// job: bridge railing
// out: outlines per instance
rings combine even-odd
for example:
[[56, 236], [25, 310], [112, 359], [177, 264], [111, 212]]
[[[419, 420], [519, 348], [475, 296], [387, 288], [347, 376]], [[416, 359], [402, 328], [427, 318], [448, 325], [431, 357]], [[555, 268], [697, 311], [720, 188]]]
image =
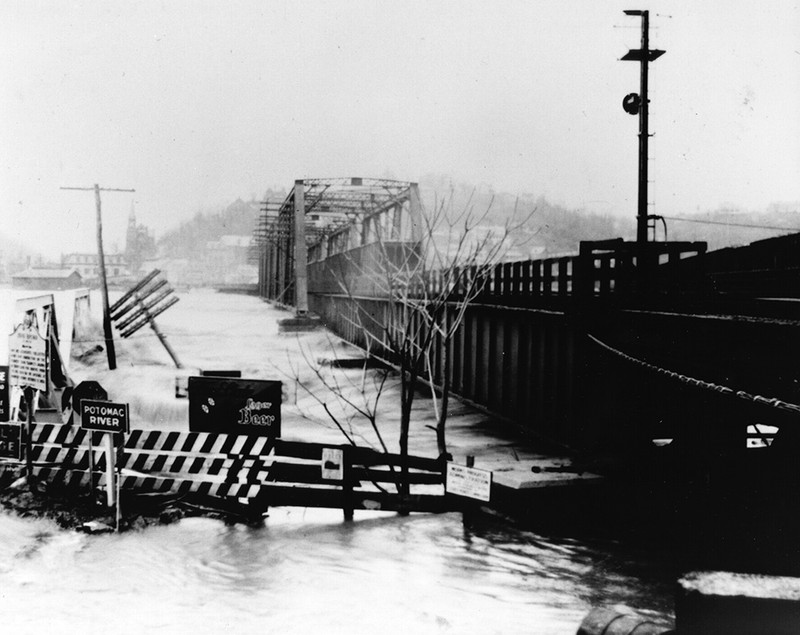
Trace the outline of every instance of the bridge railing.
[[[583, 434], [578, 414], [588, 372], [584, 362], [587, 346], [582, 335], [583, 319], [595, 314], [592, 303], [597, 302], [600, 310], [634, 305], [644, 280], [651, 282], [653, 293], [685, 293], [702, 284], [704, 243], [662, 243], [649, 248], [645, 254], [650, 270], [644, 279], [637, 269], [641, 255], [635, 245], [619, 240], [584, 243], [578, 255], [503, 263], [487, 268], [474, 267], [422, 273], [409, 297], [348, 293], [339, 288], [326, 294], [324, 286], [312, 289], [310, 307], [337, 335], [392, 363], [385, 333], [402, 328], [424, 339], [427, 321], [402, 310], [415, 307], [420, 298], [434, 298], [442, 324], [451, 324], [455, 318], [463, 321], [449, 342], [434, 333], [430, 373], [437, 385], [449, 385], [453, 392], [511, 420], [518, 422], [535, 435], [570, 446]], [[458, 303], [477, 289], [463, 314]], [[409, 324], [391, 324], [391, 320], [407, 320]], [[593, 383], [607, 385], [602, 376]]]
[[477, 302], [514, 306], [549, 303], [558, 306], [569, 298], [594, 299], [650, 294], [677, 293], [685, 294], [703, 287], [705, 243], [685, 242], [649, 243], [643, 251], [637, 244], [619, 240], [582, 242], [579, 255], [499, 263], [491, 267], [470, 267], [460, 273], [457, 266], [450, 270], [426, 272], [420, 278], [417, 296], [439, 297], [444, 292], [455, 300], [462, 298], [466, 288], [478, 288]]

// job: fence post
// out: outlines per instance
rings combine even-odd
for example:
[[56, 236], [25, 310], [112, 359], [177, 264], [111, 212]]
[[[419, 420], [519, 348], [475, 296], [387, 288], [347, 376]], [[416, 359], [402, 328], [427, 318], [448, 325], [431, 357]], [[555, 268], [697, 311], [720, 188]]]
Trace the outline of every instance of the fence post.
[[571, 258], [567, 257], [558, 258], [557, 265], [557, 272], [558, 280], [557, 284], [559, 297], [566, 297], [568, 294], [568, 264]]
[[33, 488], [35, 484], [33, 472], [32, 451], [32, 428], [33, 416], [34, 398], [35, 392], [33, 388], [27, 386], [23, 388], [23, 392], [26, 408], [25, 444], [26, 464], [26, 478], [29, 488]]
[[342, 501], [344, 521], [352, 521], [354, 516], [353, 497], [352, 462], [352, 455], [348, 446], [342, 446], [343, 470], [343, 494]]
[[555, 259], [548, 258], [543, 261], [542, 284], [542, 295], [547, 298], [551, 297], [553, 294], [552, 286], [553, 280], [553, 264]]
[[103, 432], [103, 438], [102, 442], [105, 450], [106, 471], [106, 497], [107, 507], [111, 508], [115, 506], [116, 502], [115, 455], [113, 443], [113, 433]]

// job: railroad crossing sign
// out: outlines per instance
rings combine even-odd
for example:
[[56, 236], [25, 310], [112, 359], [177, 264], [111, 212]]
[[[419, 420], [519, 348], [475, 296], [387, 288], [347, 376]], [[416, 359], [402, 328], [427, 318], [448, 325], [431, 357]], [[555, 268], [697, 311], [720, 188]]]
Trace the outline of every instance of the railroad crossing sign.
[[122, 338], [127, 338], [148, 324], [159, 339], [177, 367], [182, 368], [180, 361], [164, 335], [159, 329], [154, 318], [172, 306], [180, 300], [175, 296], [170, 296], [173, 292], [166, 279], [159, 279], [161, 272], [156, 268], [132, 288], [110, 308], [111, 318], [115, 323], [120, 332]]
[[13, 386], [27, 387], [46, 392], [48, 388], [48, 360], [48, 341], [40, 335], [37, 328], [32, 325], [19, 325], [9, 337], [9, 384]]

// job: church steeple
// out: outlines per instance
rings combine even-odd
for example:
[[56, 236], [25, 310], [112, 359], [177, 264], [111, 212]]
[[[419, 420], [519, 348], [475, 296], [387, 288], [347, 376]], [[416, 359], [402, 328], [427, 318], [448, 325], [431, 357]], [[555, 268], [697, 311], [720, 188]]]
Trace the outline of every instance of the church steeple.
[[138, 252], [138, 243], [137, 228], [134, 203], [132, 199], [128, 221], [128, 225], [126, 235], [126, 243], [125, 252], [129, 259]]

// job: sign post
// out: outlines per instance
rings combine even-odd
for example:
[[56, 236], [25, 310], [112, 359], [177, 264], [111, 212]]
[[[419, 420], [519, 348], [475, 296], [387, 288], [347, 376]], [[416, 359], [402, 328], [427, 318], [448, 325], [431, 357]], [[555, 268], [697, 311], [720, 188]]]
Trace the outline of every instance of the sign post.
[[32, 441], [32, 425], [33, 419], [34, 389], [28, 386], [23, 388], [26, 407], [25, 447], [27, 479], [29, 486], [33, 487]]
[[[129, 432], [129, 404], [116, 403], [96, 400], [85, 399], [80, 401], [81, 427], [86, 430], [90, 431], [99, 431], [104, 433], [103, 437], [106, 459], [106, 482], [107, 504], [109, 508], [115, 505], [119, 507], [117, 494], [115, 450], [113, 440], [113, 434]], [[119, 509], [117, 509], [117, 519], [119, 514]]]
[[9, 337], [9, 384], [23, 389], [26, 409], [26, 431], [25, 438], [27, 479], [29, 487], [33, 487], [33, 473], [31, 445], [31, 425], [33, 421], [35, 390], [48, 391], [49, 366], [48, 341], [39, 334], [38, 329], [31, 323], [18, 326]]
[[[108, 401], [108, 395], [106, 391], [98, 382], [91, 380], [87, 380], [79, 383], [72, 392], [69, 400], [72, 413], [70, 416], [70, 423], [73, 423], [73, 416], [77, 416], [80, 423], [81, 411], [81, 402], [86, 399], [92, 399], [100, 401]], [[92, 434], [88, 434], [89, 450], [89, 468], [90, 474], [94, 474], [94, 450]]]

